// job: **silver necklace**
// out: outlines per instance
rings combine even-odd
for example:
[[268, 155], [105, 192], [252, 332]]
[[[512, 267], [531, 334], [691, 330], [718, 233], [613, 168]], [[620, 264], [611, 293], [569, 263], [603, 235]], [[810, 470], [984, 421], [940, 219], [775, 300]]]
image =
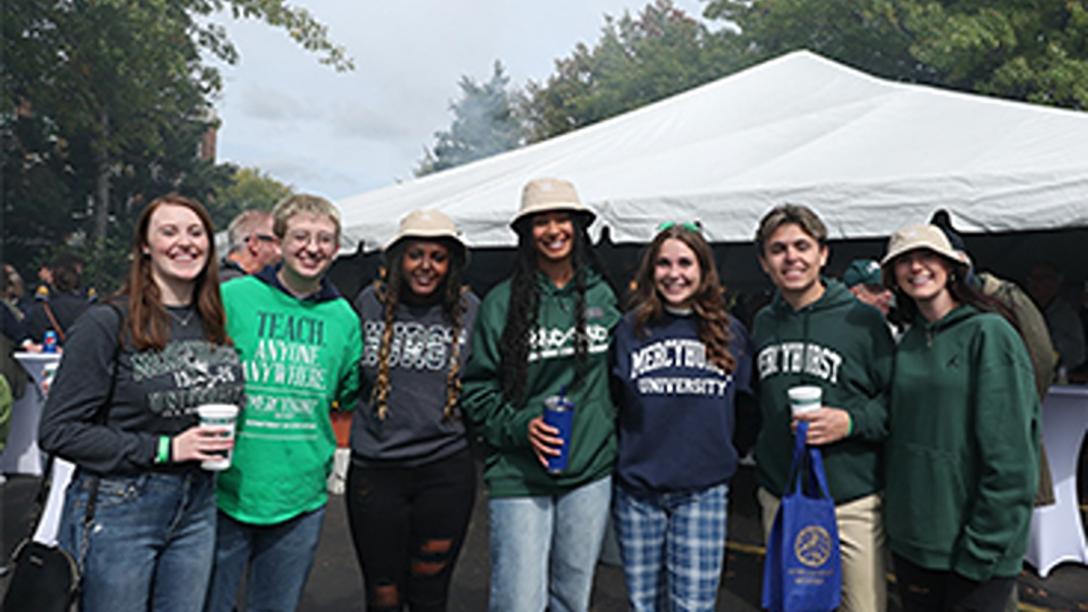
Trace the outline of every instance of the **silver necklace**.
[[189, 310], [184, 316], [180, 316], [176, 314], [171, 310], [167, 307], [166, 311], [180, 326], [185, 327], [190, 323], [193, 317], [195, 310]]

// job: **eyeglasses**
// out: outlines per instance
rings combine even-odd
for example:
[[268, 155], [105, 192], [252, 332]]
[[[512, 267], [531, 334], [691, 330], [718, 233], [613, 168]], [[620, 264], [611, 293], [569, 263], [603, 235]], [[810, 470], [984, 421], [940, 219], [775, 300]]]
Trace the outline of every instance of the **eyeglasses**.
[[701, 233], [702, 229], [701, 223], [698, 221], [685, 222], [667, 221], [657, 225], [657, 231], [660, 232], [666, 231], [677, 226], [688, 231], [696, 233]]

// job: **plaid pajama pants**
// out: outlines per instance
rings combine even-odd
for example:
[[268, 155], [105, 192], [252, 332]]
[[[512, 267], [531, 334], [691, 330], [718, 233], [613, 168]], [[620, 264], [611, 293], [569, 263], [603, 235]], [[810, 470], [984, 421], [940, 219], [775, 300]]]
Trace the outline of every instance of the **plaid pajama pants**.
[[635, 612], [658, 611], [710, 611], [714, 609], [723, 563], [727, 523], [728, 485], [724, 484], [692, 492], [676, 493], [630, 493], [617, 483], [614, 493], [613, 513], [624, 569], [630, 605]]

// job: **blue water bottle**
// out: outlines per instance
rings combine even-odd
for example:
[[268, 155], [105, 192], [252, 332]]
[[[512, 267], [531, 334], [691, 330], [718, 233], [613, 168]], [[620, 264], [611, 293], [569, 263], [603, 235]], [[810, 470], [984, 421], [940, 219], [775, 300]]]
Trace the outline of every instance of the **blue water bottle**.
[[558, 395], [546, 397], [542, 420], [547, 424], [559, 430], [556, 436], [562, 439], [563, 443], [559, 449], [561, 454], [554, 456], [548, 456], [547, 461], [547, 471], [552, 474], [560, 474], [567, 468], [575, 404], [565, 396], [565, 391]]
[[44, 334], [42, 352], [45, 353], [57, 353], [57, 335], [55, 331], [51, 330], [47, 330]]

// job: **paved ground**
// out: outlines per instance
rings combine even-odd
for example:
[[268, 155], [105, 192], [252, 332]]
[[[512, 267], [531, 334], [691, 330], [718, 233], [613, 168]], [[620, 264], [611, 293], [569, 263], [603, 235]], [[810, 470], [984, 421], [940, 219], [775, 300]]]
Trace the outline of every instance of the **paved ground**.
[[[732, 485], [728, 554], [717, 610], [757, 611], [762, 557], [752, 469], [742, 468]], [[336, 495], [331, 500], [315, 565], [301, 607], [302, 612], [365, 611], [362, 593], [362, 579], [352, 550], [343, 498]], [[481, 494], [471, 522], [467, 541], [454, 575], [450, 608], [451, 612], [486, 610], [489, 569], [487, 538], [486, 496]], [[1042, 581], [1028, 568], [1021, 577], [1022, 609], [1031, 612], [1043, 610], [1088, 610], [1088, 567], [1066, 563]], [[15, 476], [0, 488], [0, 558], [5, 558], [25, 529], [25, 514], [35, 490], [37, 479]], [[593, 612], [615, 612], [626, 610], [622, 572], [618, 568], [600, 564], [596, 577], [592, 607]], [[1088, 492], [1081, 490], [1082, 509]], [[0, 591], [7, 586], [0, 578]], [[1088, 483], [1081, 479], [1082, 488], [1088, 488]]]

